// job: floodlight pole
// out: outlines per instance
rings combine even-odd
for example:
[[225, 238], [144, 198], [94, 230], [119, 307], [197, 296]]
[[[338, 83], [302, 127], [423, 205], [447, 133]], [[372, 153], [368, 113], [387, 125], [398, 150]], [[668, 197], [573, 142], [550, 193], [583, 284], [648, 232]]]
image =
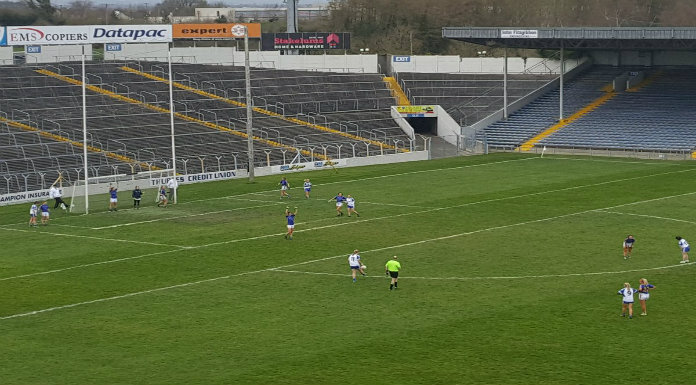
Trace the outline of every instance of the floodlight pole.
[[[168, 46], [168, 70], [169, 84], [170, 118], [171, 140], [172, 168], [172, 178], [176, 178], [176, 162], [175, 139], [175, 131], [174, 118], [175, 110], [173, 95], [173, 83], [172, 70], [171, 47], [171, 42]], [[178, 188], [173, 188], [173, 203], [176, 204], [177, 202], [177, 192]], [[203, 172], [205, 170], [200, 170]]]
[[507, 46], [504, 49], [504, 73], [503, 102], [504, 104], [503, 109], [504, 119], [507, 120], [508, 118], [508, 57]]
[[86, 92], [86, 81], [87, 83], [85, 64], [85, 47], [83, 44], [82, 47], [81, 65], [82, 67], [81, 71], [82, 79], [82, 104], [83, 132], [83, 160], [85, 176], [84, 195], [85, 193], [85, 214], [89, 213], [89, 179], [87, 141], [87, 115]]
[[563, 120], [564, 118], [563, 103], [564, 105], [564, 74], [565, 70], [564, 51], [563, 40], [561, 40], [560, 45], [560, 78], [559, 101], [559, 122]]
[[246, 108], [247, 118], [246, 123], [248, 151], [248, 178], [249, 182], [254, 182], [254, 154], [253, 131], [252, 124], [253, 102], [251, 94], [250, 64], [249, 53], [249, 33], [248, 26], [244, 26], [245, 59], [245, 77], [246, 99]]

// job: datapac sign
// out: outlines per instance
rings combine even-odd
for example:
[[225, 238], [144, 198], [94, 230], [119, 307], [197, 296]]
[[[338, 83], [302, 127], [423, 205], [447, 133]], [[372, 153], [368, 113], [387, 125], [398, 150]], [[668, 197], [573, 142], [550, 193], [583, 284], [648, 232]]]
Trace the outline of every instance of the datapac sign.
[[172, 25], [118, 25], [114, 26], [104, 25], [98, 26], [23, 26], [6, 28], [6, 34], [7, 45], [13, 46], [22, 45], [59, 45], [105, 43], [139, 43], [172, 42]]
[[0, 27], [0, 46], [5, 46], [7, 45], [6, 32], [6, 27]]

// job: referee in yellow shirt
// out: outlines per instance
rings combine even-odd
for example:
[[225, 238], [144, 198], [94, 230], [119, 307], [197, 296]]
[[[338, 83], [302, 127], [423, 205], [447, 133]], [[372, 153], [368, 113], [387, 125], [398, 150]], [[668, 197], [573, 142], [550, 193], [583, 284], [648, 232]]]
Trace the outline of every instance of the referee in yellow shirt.
[[385, 274], [391, 277], [390, 290], [398, 288], [398, 274], [401, 269], [401, 265], [397, 260], [397, 256], [393, 256], [393, 258], [386, 263], [385, 268]]

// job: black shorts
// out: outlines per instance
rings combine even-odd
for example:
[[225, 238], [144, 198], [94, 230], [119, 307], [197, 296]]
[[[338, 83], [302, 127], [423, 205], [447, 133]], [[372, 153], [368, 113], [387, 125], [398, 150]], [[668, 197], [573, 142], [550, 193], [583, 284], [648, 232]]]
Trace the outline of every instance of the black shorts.
[[398, 278], [398, 271], [389, 271], [389, 274], [391, 278]]

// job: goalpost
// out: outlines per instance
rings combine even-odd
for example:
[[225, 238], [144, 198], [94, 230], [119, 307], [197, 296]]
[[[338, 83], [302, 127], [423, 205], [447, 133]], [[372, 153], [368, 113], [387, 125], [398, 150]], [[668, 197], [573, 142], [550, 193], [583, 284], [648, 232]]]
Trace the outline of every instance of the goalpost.
[[144, 172], [133, 175], [123, 174], [119, 174], [95, 177], [89, 177], [87, 180], [87, 187], [85, 179], [79, 179], [67, 188], [71, 190], [70, 198], [70, 212], [77, 214], [85, 214], [88, 210], [86, 192], [90, 195], [89, 211], [92, 211], [91, 207], [97, 207], [106, 208], [108, 200], [94, 204], [91, 198], [96, 195], [108, 195], [110, 186], [117, 188], [120, 202], [131, 202], [131, 191], [137, 187], [143, 190], [143, 201], [150, 198], [147, 194], [152, 194], [152, 199], [157, 202], [160, 185], [166, 185], [166, 181], [173, 176], [173, 170], [169, 169], [163, 170]]

